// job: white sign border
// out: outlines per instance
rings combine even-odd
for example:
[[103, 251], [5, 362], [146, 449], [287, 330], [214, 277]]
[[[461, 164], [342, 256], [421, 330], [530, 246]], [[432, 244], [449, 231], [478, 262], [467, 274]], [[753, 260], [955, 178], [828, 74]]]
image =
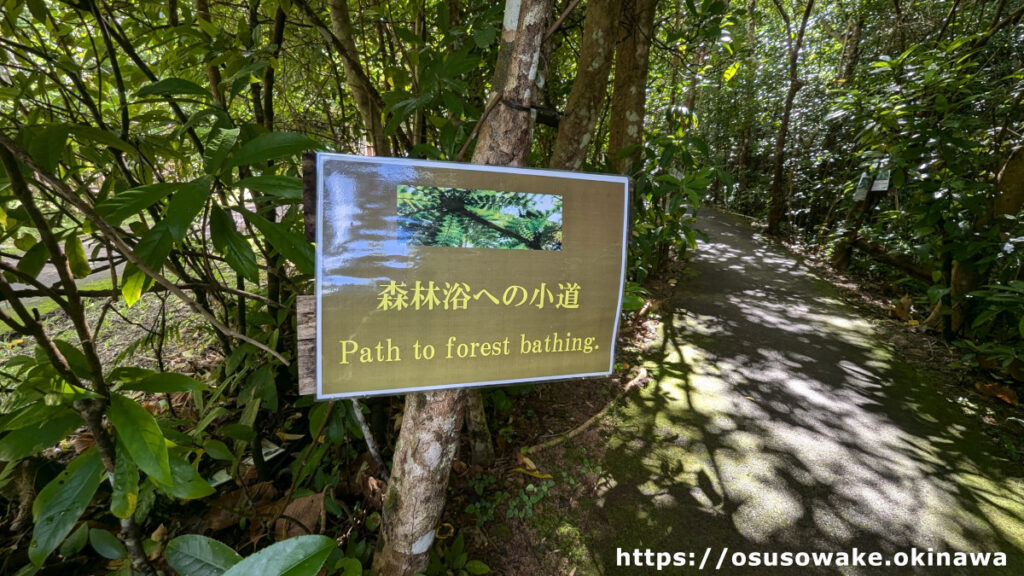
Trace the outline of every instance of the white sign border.
[[[606, 376], [613, 373], [624, 290], [630, 227], [630, 179], [625, 176], [541, 169], [533, 169], [389, 157], [374, 157], [335, 153], [316, 152], [316, 217], [315, 274], [316, 322], [315, 348], [316, 400], [327, 400], [395, 395], [438, 390], [482, 387]], [[611, 350], [608, 371], [537, 377], [462, 383], [422, 387], [323, 394], [322, 386], [321, 336], [322, 320], [322, 295], [320, 279], [323, 261], [323, 228], [324, 163], [330, 160], [447, 169], [543, 176], [547, 177], [619, 183], [623, 184], [623, 231], [619, 286], [619, 296], [611, 339]]]

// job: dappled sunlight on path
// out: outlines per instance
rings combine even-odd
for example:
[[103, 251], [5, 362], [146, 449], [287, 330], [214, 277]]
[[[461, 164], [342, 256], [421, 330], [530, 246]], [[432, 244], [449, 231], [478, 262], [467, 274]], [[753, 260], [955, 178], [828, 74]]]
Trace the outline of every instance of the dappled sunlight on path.
[[[729, 217], [711, 211], [701, 222], [709, 237], [689, 266], [676, 297], [674, 318], [664, 318], [664, 339], [647, 364], [653, 382], [619, 413], [604, 463], [608, 470], [595, 511], [603, 526], [590, 529], [589, 549], [596, 574], [654, 573], [616, 567], [615, 550], [632, 548], [703, 553], [706, 546], [741, 551], [870, 551], [890, 555], [915, 547], [920, 550], [1007, 552], [1009, 568], [836, 568], [811, 572], [846, 574], [1024, 574], [1024, 484], [1019, 467], [1013, 467], [957, 407], [932, 389], [928, 373], [917, 372], [900, 362], [875, 335], [870, 324], [836, 298], [834, 290], [786, 252], [763, 243]], [[759, 568], [750, 574], [792, 573], [800, 568]]]

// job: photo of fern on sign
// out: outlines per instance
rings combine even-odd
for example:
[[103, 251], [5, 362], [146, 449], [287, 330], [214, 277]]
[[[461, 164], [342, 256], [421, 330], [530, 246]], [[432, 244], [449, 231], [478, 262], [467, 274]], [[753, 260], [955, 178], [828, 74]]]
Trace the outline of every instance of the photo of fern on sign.
[[392, 394], [449, 387], [494, 385], [611, 374], [622, 293], [627, 240], [628, 184], [626, 177], [387, 158], [317, 154], [316, 325], [317, 397], [322, 398]]
[[399, 185], [398, 190], [399, 233], [409, 244], [425, 246], [472, 247], [511, 249], [559, 250], [561, 246], [561, 222], [562, 200], [560, 195], [548, 194], [533, 194], [437, 187]]

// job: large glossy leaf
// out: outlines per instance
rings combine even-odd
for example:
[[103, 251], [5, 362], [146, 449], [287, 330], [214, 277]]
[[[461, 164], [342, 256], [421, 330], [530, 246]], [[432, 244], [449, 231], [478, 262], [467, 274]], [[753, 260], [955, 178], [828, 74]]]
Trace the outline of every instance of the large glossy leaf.
[[70, 463], [67, 468], [45, 486], [38, 494], [33, 505], [34, 531], [28, 554], [32, 563], [40, 567], [50, 553], [65, 539], [90, 502], [103, 478], [103, 465], [97, 449], [92, 447]]
[[162, 96], [191, 95], [212, 99], [211, 93], [206, 89], [193, 82], [179, 78], [166, 78], [151, 84], [145, 86], [136, 93], [137, 97], [153, 96]]
[[93, 549], [103, 557], [111, 560], [115, 560], [125, 558], [127, 554], [125, 547], [112, 533], [106, 530], [94, 528], [89, 531], [89, 541]]
[[176, 393], [181, 392], [204, 391], [208, 390], [208, 387], [193, 378], [182, 374], [170, 373], [154, 373], [122, 387], [121, 390], [134, 390], [152, 393]]
[[72, 235], [66, 240], [65, 247], [65, 251], [72, 273], [75, 278], [84, 278], [90, 275], [92, 271], [85, 253], [83, 244], [77, 235]]
[[28, 153], [49, 172], [55, 172], [65, 147], [70, 128], [66, 123], [42, 127], [33, 127], [28, 134]]
[[[144, 234], [134, 249], [134, 253], [144, 264], [158, 271], [163, 265], [175, 243], [181, 241], [187, 233], [190, 226], [209, 198], [211, 180], [208, 175], [195, 180], [178, 185], [165, 213], [164, 218]], [[123, 274], [122, 291], [126, 304], [133, 305], [139, 298], [150, 282], [149, 278], [134, 265], [128, 265]]]
[[81, 417], [71, 409], [66, 408], [57, 413], [49, 415], [45, 418], [21, 428], [13, 430], [0, 439], [0, 461], [13, 462], [33, 454], [37, 453], [43, 449], [54, 445], [82, 423]]
[[263, 234], [270, 245], [282, 255], [293, 263], [300, 272], [313, 275], [315, 258], [313, 246], [305, 240], [304, 236], [290, 231], [283, 223], [271, 222], [255, 213], [243, 210], [243, 216]]
[[160, 484], [169, 484], [173, 482], [165, 438], [156, 421], [148, 411], [133, 400], [118, 394], [111, 395], [108, 417], [118, 432], [118, 437], [138, 467]]
[[187, 500], [202, 498], [212, 494], [216, 491], [207, 481], [200, 476], [188, 461], [181, 457], [170, 456], [170, 464], [173, 480], [168, 483], [157, 480], [159, 486], [167, 493], [176, 498]]
[[205, 172], [210, 175], [217, 174], [237, 141], [240, 130], [237, 128], [231, 129], [213, 128], [207, 140], [204, 156]]
[[214, 206], [210, 215], [211, 238], [217, 251], [223, 254], [229, 265], [240, 275], [253, 282], [259, 282], [259, 273], [255, 254], [248, 242], [235, 228], [235, 224], [231, 217], [218, 206]]
[[275, 175], [270, 175], [266, 176], [256, 176], [242, 179], [235, 183], [235, 188], [243, 189], [247, 189], [267, 195], [290, 200], [300, 200], [302, 197], [302, 181], [295, 177]]
[[302, 152], [315, 149], [321, 147], [317, 142], [301, 134], [290, 132], [270, 132], [258, 136], [243, 145], [228, 161], [227, 166], [250, 165], [274, 159], [285, 159]]
[[129, 518], [134, 513], [138, 503], [139, 487], [139, 473], [136, 465], [126, 450], [122, 441], [118, 441], [116, 445], [116, 455], [115, 472], [112, 482], [111, 512], [120, 519]]
[[140, 212], [178, 190], [187, 183], [174, 182], [147, 185], [123, 191], [97, 204], [96, 211], [109, 223], [115, 226], [119, 225], [127, 218]]
[[307, 535], [294, 537], [272, 545], [245, 559], [226, 572], [222, 576], [247, 576], [258, 573], [262, 576], [315, 576], [337, 544], [332, 538], [316, 535]]
[[214, 539], [196, 534], [190, 534], [176, 537], [168, 543], [165, 554], [168, 563], [178, 574], [190, 576], [219, 576], [241, 561], [241, 556], [228, 546]]
[[22, 273], [32, 278], [37, 277], [49, 260], [49, 251], [43, 243], [40, 242], [33, 245], [19, 260], [16, 267]]

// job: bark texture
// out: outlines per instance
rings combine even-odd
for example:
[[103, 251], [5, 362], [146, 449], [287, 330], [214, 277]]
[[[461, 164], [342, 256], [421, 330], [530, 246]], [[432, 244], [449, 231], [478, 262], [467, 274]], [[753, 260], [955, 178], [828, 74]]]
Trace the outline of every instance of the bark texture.
[[609, 153], [616, 171], [623, 174], [629, 173], [640, 158], [639, 146], [642, 140], [646, 101], [646, 84], [649, 66], [650, 42], [653, 35], [654, 19], [657, 0], [623, 0], [621, 13], [620, 32], [615, 64], [615, 75], [609, 127]]
[[622, 0], [590, 0], [587, 6], [579, 63], [576, 76], [570, 92], [564, 114], [559, 123], [559, 128], [550, 164], [553, 169], [578, 170], [582, 167], [588, 148], [592, 143], [594, 130], [605, 101], [609, 74], [612, 62]]
[[[801, 21], [795, 40], [789, 48], [789, 87], [786, 97], [778, 134], [776, 139], [768, 230], [769, 235], [776, 236], [780, 235], [782, 230], [782, 223], [786, 215], [786, 209], [787, 201], [785, 189], [785, 177], [783, 169], [786, 155], [785, 153], [792, 110], [795, 97], [803, 85], [798, 76], [798, 62], [808, 21], [816, 0], [808, 0]], [[787, 25], [787, 31], [790, 30], [789, 18], [781, 4], [776, 0], [776, 4]]]
[[487, 117], [480, 131], [473, 157], [473, 163], [494, 165], [523, 166], [529, 152], [533, 125], [530, 112], [531, 94], [538, 66], [538, 55], [551, 7], [551, 0], [522, 0], [519, 13], [519, 24], [509, 57], [507, 71], [498, 102]]
[[472, 464], [484, 467], [489, 467], [494, 463], [495, 455], [493, 444], [486, 417], [482, 395], [478, 389], [468, 390], [466, 397], [466, 425], [469, 435], [471, 451], [470, 459]]
[[365, 75], [362, 69], [357, 69], [358, 62], [356, 60], [358, 53], [354, 40], [354, 35], [347, 0], [329, 0], [332, 32], [339, 41], [350, 58], [343, 58], [343, 62], [347, 84], [362, 118], [371, 143], [377, 156], [390, 156], [390, 148], [384, 129], [382, 110], [377, 100], [358, 79]]
[[438, 522], [445, 503], [445, 494], [452, 462], [456, 453], [458, 433], [461, 427], [463, 391], [455, 389], [408, 395], [398, 441], [395, 450], [391, 477], [384, 503], [380, 547], [374, 558], [373, 573], [378, 576], [410, 576], [422, 571], [426, 565]]

